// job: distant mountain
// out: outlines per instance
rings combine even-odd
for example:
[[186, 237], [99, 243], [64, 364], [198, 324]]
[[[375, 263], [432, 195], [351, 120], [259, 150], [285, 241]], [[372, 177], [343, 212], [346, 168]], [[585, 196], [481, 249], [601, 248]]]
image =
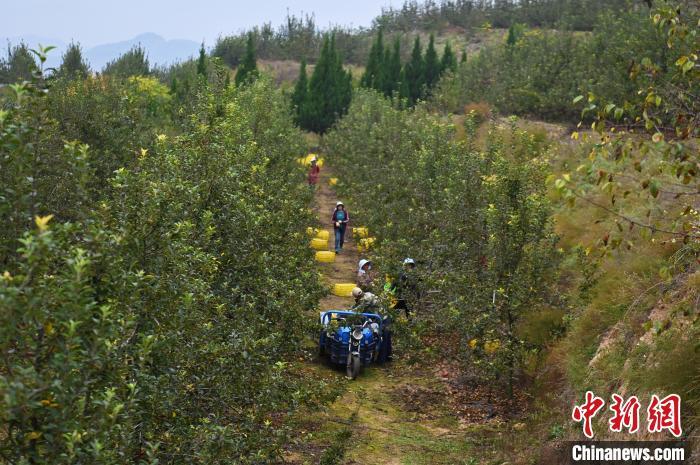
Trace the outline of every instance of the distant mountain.
[[200, 46], [197, 42], [181, 39], [167, 40], [157, 34], [151, 33], [145, 33], [125, 41], [100, 45], [89, 49], [85, 51], [85, 56], [93, 70], [100, 71], [106, 64], [139, 44], [146, 50], [149, 61], [152, 66], [156, 64], [165, 65], [177, 62], [183, 61], [196, 55]]
[[[132, 48], [140, 44], [146, 51], [151, 65], [166, 65], [186, 60], [197, 55], [200, 45], [194, 41], [182, 39], [167, 40], [155, 33], [145, 33], [128, 40], [100, 45], [90, 48], [84, 49], [84, 56], [93, 71], [101, 71], [106, 64]], [[68, 44], [63, 40], [35, 35], [24, 35], [26, 36], [4, 38], [5, 42], [14, 45], [23, 42], [35, 49], [39, 44], [56, 46], [56, 49], [50, 52], [46, 67], [56, 67], [60, 65], [62, 56], [66, 49]], [[0, 53], [5, 56], [5, 49]]]

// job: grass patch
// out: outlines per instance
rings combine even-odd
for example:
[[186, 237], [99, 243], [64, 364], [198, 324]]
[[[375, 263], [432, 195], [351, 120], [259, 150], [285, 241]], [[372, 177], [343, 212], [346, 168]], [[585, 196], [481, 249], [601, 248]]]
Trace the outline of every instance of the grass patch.
[[[337, 465], [342, 463], [352, 435], [352, 431], [351, 426], [344, 427], [335, 433], [332, 443], [323, 453], [320, 458], [319, 465]], [[349, 422], [352, 426], [356, 419], [356, 415], [354, 413], [350, 418]]]

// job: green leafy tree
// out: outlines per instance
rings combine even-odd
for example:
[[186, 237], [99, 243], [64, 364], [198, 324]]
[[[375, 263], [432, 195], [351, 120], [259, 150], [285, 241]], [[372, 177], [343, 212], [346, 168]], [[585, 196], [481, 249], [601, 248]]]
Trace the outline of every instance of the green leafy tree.
[[465, 64], [467, 61], [467, 54], [466, 50], [463, 50], [461, 56], [460, 60], [460, 64]]
[[385, 62], [385, 53], [383, 39], [383, 33], [381, 29], [379, 29], [377, 36], [371, 47], [367, 63], [360, 82], [361, 86], [374, 89], [381, 90], [383, 89], [384, 82], [383, 82]]
[[[684, 249], [682, 256], [700, 256], [700, 215], [697, 200], [700, 193], [698, 186], [700, 159], [695, 140], [700, 134], [700, 101], [696, 98], [700, 87], [700, 67], [697, 62], [700, 51], [700, 12], [679, 14], [681, 10], [669, 5], [659, 5], [648, 20], [666, 49], [661, 57], [645, 56], [631, 67], [628, 82], [635, 89], [627, 101], [619, 102], [593, 92], [574, 98], [574, 103], [583, 104], [582, 117], [593, 117], [592, 127], [600, 137], [575, 173], [567, 173], [553, 184], [561, 196], [571, 204], [582, 202], [607, 212], [612, 218], [610, 226], [599, 242], [604, 250], [631, 249], [639, 239], [658, 240], [681, 244]], [[665, 266], [661, 272], [662, 278], [670, 278], [671, 270]], [[646, 207], [639, 212], [640, 204]]]
[[410, 85], [408, 79], [406, 75], [406, 67], [401, 69], [399, 81], [398, 90], [399, 97], [403, 100], [410, 101], [411, 95], [410, 89]]
[[392, 50], [387, 49], [387, 58], [385, 63], [384, 94], [391, 97], [394, 93], [399, 91], [401, 80], [401, 73], [402, 69], [401, 62], [400, 39], [397, 37], [394, 42]]
[[32, 52], [26, 44], [22, 43], [13, 47], [8, 45], [7, 54], [6, 58], [0, 61], [0, 83], [11, 84], [21, 81], [29, 81], [32, 77], [32, 73], [37, 67], [37, 63]]
[[246, 45], [246, 50], [244, 58], [238, 68], [235, 79], [236, 86], [240, 86], [254, 79], [258, 76], [257, 63], [255, 53], [254, 37], [252, 33], [249, 33]]
[[309, 83], [306, 68], [306, 60], [302, 59], [299, 76], [295, 85], [291, 98], [292, 106], [295, 116], [295, 121], [299, 126], [304, 127], [307, 125], [309, 106]]
[[[407, 255], [421, 256], [430, 267], [417, 267], [420, 278], [419, 290], [435, 290], [434, 297], [415, 300], [415, 323], [420, 321], [435, 330], [451, 334], [459, 341], [460, 359], [486, 381], [509, 389], [517, 382], [528, 347], [516, 329], [524, 316], [557, 301], [550, 289], [556, 281], [557, 260], [556, 243], [549, 219], [551, 209], [544, 181], [549, 164], [540, 158], [547, 150], [547, 144], [533, 142], [531, 135], [518, 129], [514, 121], [510, 128], [495, 129], [483, 148], [456, 140], [453, 127], [445, 124], [441, 115], [431, 115], [424, 107], [413, 111], [400, 110], [388, 100], [361, 89], [356, 92], [348, 114], [324, 139], [328, 155], [335, 156], [335, 170], [354, 187], [342, 195], [350, 197], [356, 207], [357, 219], [372, 228], [378, 240], [373, 255], [389, 271]], [[410, 207], [404, 202], [406, 198], [412, 198]]]
[[506, 46], [510, 47], [514, 46], [523, 35], [525, 31], [524, 25], [516, 23], [511, 25], [508, 30], [506, 41]]
[[141, 45], [137, 45], [116, 59], [108, 63], [103, 70], [103, 74], [110, 75], [118, 77], [143, 76], [149, 75], [151, 71], [149, 62], [145, 50]]
[[335, 49], [335, 35], [325, 36], [319, 59], [309, 82], [308, 117], [305, 128], [320, 133], [324, 133], [346, 112], [352, 97], [352, 77], [349, 71], [343, 69], [342, 60]]
[[[50, 87], [40, 77], [11, 88], [13, 104], [0, 113], [0, 264], [0, 316], [5, 324], [0, 325], [0, 410], [5, 430], [0, 445], [3, 462], [65, 465], [79, 463], [237, 463], [248, 465], [274, 462], [288, 438], [287, 428], [269, 419], [315, 402], [321, 391], [289, 369], [286, 361], [298, 359], [306, 327], [304, 312], [317, 305], [322, 292], [304, 230], [314, 219], [308, 208], [312, 196], [299, 181], [301, 169], [293, 160], [304, 148], [302, 135], [294, 126], [284, 96], [267, 78], [219, 93], [203, 87], [179, 138], [150, 134], [148, 145], [133, 150], [109, 134], [112, 124], [134, 119], [157, 130], [169, 125], [168, 119], [156, 119], [141, 101], [164, 91], [162, 85], [152, 77], [136, 77], [126, 80], [101, 76], [78, 80], [60, 80]], [[62, 142], [75, 139], [74, 114], [91, 107], [81, 134], [114, 146], [93, 154], [86, 144]], [[96, 198], [86, 195], [84, 182], [92, 180], [94, 164], [117, 165], [96, 188]], [[268, 208], [272, 204], [296, 213], [290, 218]], [[116, 113], [104, 126], [101, 118]]]
[[203, 42], [200, 47], [199, 54], [197, 64], [197, 74], [201, 76], [207, 76], [207, 57], [205, 47]]
[[411, 105], [415, 104], [418, 100], [422, 98], [425, 84], [424, 78], [425, 76], [425, 63], [423, 58], [422, 49], [418, 35], [415, 39], [410, 61], [405, 66], [404, 73], [408, 88], [408, 98]]
[[82, 48], [79, 43], [74, 43], [74, 42], [69, 45], [62, 58], [62, 63], [57, 71], [58, 76], [72, 77], [85, 78], [89, 73], [89, 67], [84, 58], [82, 52]]
[[448, 40], [445, 46], [442, 57], [441, 62], [441, 74], [447, 72], [452, 72], [456, 71], [457, 67], [457, 60]]
[[433, 34], [431, 33], [428, 46], [425, 54], [424, 77], [424, 83], [428, 90], [432, 89], [439, 79], [441, 72], [441, 65], [435, 47]]

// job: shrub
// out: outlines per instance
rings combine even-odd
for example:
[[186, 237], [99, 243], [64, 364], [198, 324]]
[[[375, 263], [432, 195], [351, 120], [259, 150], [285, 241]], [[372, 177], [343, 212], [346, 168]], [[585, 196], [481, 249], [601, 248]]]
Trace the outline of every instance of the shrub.
[[471, 115], [474, 120], [475, 124], [479, 125], [489, 120], [492, 116], [492, 112], [490, 106], [485, 102], [475, 102], [467, 104], [463, 107], [463, 113], [466, 115]]
[[[95, 202], [70, 204], [81, 214], [71, 222], [61, 221], [67, 206], [52, 220], [49, 202], [38, 208], [32, 195], [11, 197], [10, 211], [23, 220], [4, 232], [2, 258], [5, 272], [0, 281], [0, 349], [6, 355], [0, 363], [0, 417], [6, 426], [0, 445], [0, 457], [11, 463], [265, 463], [275, 458], [287, 432], [283, 419], [299, 406], [314, 401], [324, 384], [295, 375], [288, 362], [297, 356], [306, 326], [303, 312], [315, 306], [322, 291], [304, 230], [313, 219], [308, 206], [311, 195], [301, 182], [303, 174], [294, 160], [303, 147], [301, 135], [294, 127], [284, 99], [265, 78], [251, 85], [219, 95], [204, 92], [182, 136], [163, 136], [128, 161], [83, 159], [89, 171], [93, 162], [116, 167], [108, 176], [109, 190], [94, 190]], [[21, 103], [3, 115], [0, 125], [3, 141], [0, 160], [23, 160], [30, 165], [61, 132], [43, 109], [43, 92], [28, 87]], [[125, 89], [111, 80], [90, 80], [58, 88], [76, 95], [88, 85], [92, 92], [80, 99], [113, 99]], [[137, 118], [151, 118], [148, 112], [133, 113], [145, 103], [127, 98], [123, 110]], [[158, 85], [153, 93], [138, 87], [151, 81], [134, 81], [139, 97], [160, 96]], [[9, 233], [28, 228], [16, 253]], [[23, 172], [2, 170], [4, 176], [18, 186]], [[57, 191], [67, 190], [73, 180], [69, 176], [57, 178]], [[51, 179], [47, 173], [37, 172], [38, 185]], [[109, 158], [111, 146], [102, 153]]]
[[[373, 257], [378, 266], [394, 273], [405, 256], [418, 259], [423, 299], [419, 302], [418, 317], [433, 328], [458, 337], [457, 355], [479, 367], [481, 375], [493, 380], [499, 371], [506, 373], [501, 379], [509, 386], [516, 376], [523, 347], [515, 332], [517, 323], [523, 315], [545, 305], [549, 297], [547, 292], [557, 259], [548, 218], [549, 207], [542, 188], [547, 167], [537, 158], [544, 148], [513, 126], [509, 131], [509, 145], [499, 137], [492, 138], [483, 152], [472, 144], [455, 141], [453, 127], [423, 110], [403, 111], [394, 108], [377, 93], [357, 91], [349, 113], [325, 139], [327, 150], [340, 174], [354, 190], [341, 193], [353, 204], [357, 219], [367, 225], [377, 237], [378, 246]], [[474, 339], [481, 341], [476, 351], [467, 342]], [[492, 341], [487, 351], [483, 350], [483, 341]]]

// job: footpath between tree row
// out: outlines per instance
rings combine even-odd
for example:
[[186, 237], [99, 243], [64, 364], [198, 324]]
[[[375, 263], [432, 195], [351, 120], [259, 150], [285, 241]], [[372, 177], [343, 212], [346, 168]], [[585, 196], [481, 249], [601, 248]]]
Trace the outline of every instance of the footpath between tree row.
[[[357, 380], [348, 382], [344, 377], [345, 370], [333, 367], [320, 358], [302, 368], [322, 379], [326, 379], [345, 387], [341, 395], [330, 405], [321, 412], [308, 412], [298, 419], [297, 426], [299, 433], [294, 444], [289, 446], [284, 457], [285, 463], [299, 465], [361, 464], [370, 460], [376, 464], [405, 465], [475, 464], [479, 462], [471, 457], [476, 439], [468, 436], [474, 425], [461, 425], [451, 407], [448, 385], [438, 376], [433, 368], [407, 365], [405, 354], [397, 353], [393, 362], [385, 366], [373, 366], [363, 369]], [[360, 258], [350, 227], [354, 226], [352, 205], [348, 205], [351, 221], [343, 251], [333, 263], [320, 263], [319, 268], [327, 284], [332, 287], [336, 283], [351, 283], [355, 281], [357, 263]], [[315, 197], [315, 210], [323, 228], [330, 230], [329, 248], [333, 248], [332, 228], [330, 218], [338, 198], [328, 182], [332, 174], [327, 163], [322, 169]], [[320, 310], [347, 309], [352, 305], [352, 297], [339, 297], [331, 294], [321, 300]], [[310, 312], [309, 318], [319, 317], [317, 312]]]

